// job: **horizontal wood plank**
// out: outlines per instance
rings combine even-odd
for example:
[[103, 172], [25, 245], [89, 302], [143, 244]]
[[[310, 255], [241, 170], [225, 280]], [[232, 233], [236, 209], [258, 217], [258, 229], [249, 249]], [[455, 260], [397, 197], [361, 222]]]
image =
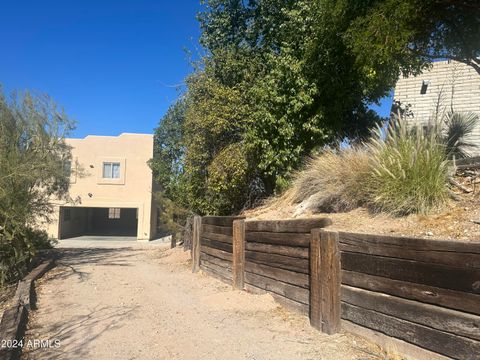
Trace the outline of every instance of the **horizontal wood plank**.
[[224, 266], [222, 266], [204, 259], [204, 260], [201, 261], [201, 264], [206, 267], [227, 278], [231, 278], [232, 274], [232, 270]]
[[206, 216], [202, 217], [202, 224], [219, 226], [226, 227], [232, 227], [233, 225], [233, 221], [239, 219], [245, 219], [245, 217], [243, 216]]
[[294, 271], [307, 274], [309, 273], [309, 262], [307, 259], [297, 258], [286, 256], [274, 254], [269, 254], [246, 250], [245, 255], [246, 259], [255, 262], [269, 265], [273, 267], [277, 267], [282, 269]]
[[[480, 254], [474, 253], [448, 251], [444, 250], [434, 250], [438, 246], [434, 246], [427, 242], [428, 246], [421, 247], [419, 244], [411, 241], [399, 241], [403, 238], [393, 238], [395, 241], [390, 237], [375, 236], [360, 234], [341, 233], [340, 244], [340, 250], [343, 251], [363, 253], [391, 257], [441, 264], [449, 266], [457, 266], [475, 268], [480, 269]], [[384, 242], [385, 238], [390, 241]], [[432, 241], [436, 243], [439, 241]], [[412, 239], [402, 239], [406, 240]]]
[[248, 250], [261, 252], [295, 257], [309, 259], [309, 248], [304, 248], [288, 246], [275, 245], [259, 243], [251, 242], [247, 242], [245, 245], [245, 249]]
[[427, 239], [408, 237], [402, 237], [386, 235], [368, 234], [343, 232], [339, 232], [339, 238], [341, 243], [346, 241], [365, 242], [376, 244], [401, 246], [403, 248], [414, 249], [422, 251], [432, 250], [433, 251], [460, 252], [465, 253], [480, 254], [480, 243], [478, 242], [453, 241], [449, 240]]
[[201, 238], [201, 246], [207, 246], [216, 249], [222, 250], [227, 252], [232, 253], [232, 244], [211, 240], [203, 238]]
[[341, 298], [344, 302], [412, 322], [443, 331], [470, 338], [480, 340], [480, 316], [465, 313], [437, 306], [401, 298], [382, 293], [370, 291], [343, 285], [341, 288]]
[[311, 219], [300, 219], [280, 220], [262, 221], [264, 220], [246, 221], [245, 224], [246, 231], [272, 232], [285, 233], [310, 233], [311, 230], [315, 228], [322, 228], [332, 224], [331, 220], [327, 218], [313, 218]]
[[476, 359], [480, 351], [480, 342], [474, 340], [444, 332], [384, 314], [347, 303], [342, 301], [342, 318], [351, 322], [402, 340], [455, 359]]
[[205, 253], [212, 256], [232, 262], [232, 255], [231, 253], [216, 249], [208, 247], [209, 246], [201, 246], [201, 253]]
[[231, 271], [232, 269], [232, 263], [226, 260], [221, 259], [207, 254], [205, 253], [201, 253], [200, 257], [201, 261], [207, 261], [210, 263], [212, 263], [225, 268]]
[[374, 291], [387, 293], [387, 294], [438, 305], [453, 309], [464, 311], [474, 314], [480, 315], [480, 295], [457, 291], [397, 280], [361, 273], [342, 270], [342, 284], [348, 285]]
[[205, 232], [217, 234], [221, 234], [231, 236], [233, 235], [233, 232], [232, 227], [228, 227], [212, 225], [204, 224], [202, 226], [202, 232]]
[[281, 269], [264, 264], [261, 264], [249, 261], [246, 261], [245, 270], [247, 271], [274, 279], [297, 286], [307, 289], [309, 288], [309, 275], [307, 274], [292, 271]]
[[216, 270], [209, 267], [205, 264], [200, 264], [200, 269], [208, 275], [213, 277], [227, 284], [231, 284], [232, 282], [231, 274], [230, 274], [223, 272], [217, 272]]
[[456, 268], [435, 264], [416, 261], [393, 258], [356, 253], [342, 251], [341, 254], [342, 269], [345, 270], [358, 272], [410, 282], [459, 291], [463, 291], [471, 293], [480, 293], [480, 270]]
[[307, 289], [296, 286], [256, 274], [248, 272], [245, 272], [245, 281], [250, 284], [265, 290], [271, 292], [281, 295], [289, 299], [308, 305], [309, 303], [309, 290]]
[[254, 242], [270, 244], [279, 245], [292, 246], [309, 248], [310, 242], [311, 237], [310, 233], [286, 233], [264, 232], [258, 232], [246, 231], [245, 238], [247, 242]]
[[233, 242], [233, 237], [229, 235], [215, 233], [207, 232], [202, 232], [201, 235], [201, 237], [207, 239], [222, 242], [230, 244], [234, 243]]
[[[269, 293], [274, 299], [277, 302], [282, 306], [287, 309], [294, 311], [303, 315], [308, 315], [309, 311], [309, 306], [289, 299], [277, 294], [273, 293]], [[263, 294], [268, 293], [264, 290], [256, 287], [250, 284], [245, 283], [245, 290], [254, 294]]]

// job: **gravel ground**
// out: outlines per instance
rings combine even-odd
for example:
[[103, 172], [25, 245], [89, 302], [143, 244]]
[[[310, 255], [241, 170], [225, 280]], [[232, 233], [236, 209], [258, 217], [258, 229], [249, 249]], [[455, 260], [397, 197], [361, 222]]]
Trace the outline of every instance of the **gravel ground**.
[[[325, 335], [310, 327], [307, 318], [284, 310], [268, 295], [256, 295], [234, 290], [229, 286], [201, 273], [191, 274], [188, 254], [180, 249], [168, 250], [166, 245], [153, 246], [124, 243], [113, 248], [106, 242], [96, 247], [71, 244], [62, 250], [63, 255], [57, 267], [38, 282], [38, 310], [32, 312], [26, 339], [30, 345], [24, 349], [23, 359], [169, 359], [273, 359], [277, 360], [312, 359], [388, 359], [388, 355], [372, 344], [348, 334]], [[34, 345], [33, 340], [51, 340], [50, 347]], [[59, 347], [55, 347], [55, 340], [59, 341]]]

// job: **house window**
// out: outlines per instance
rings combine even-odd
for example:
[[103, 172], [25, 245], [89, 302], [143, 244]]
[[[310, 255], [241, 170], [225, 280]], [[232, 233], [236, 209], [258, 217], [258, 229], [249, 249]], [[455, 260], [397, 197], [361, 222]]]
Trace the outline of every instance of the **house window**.
[[66, 177], [70, 177], [71, 175], [71, 168], [72, 164], [71, 161], [67, 160], [64, 160], [63, 165], [63, 170]]
[[67, 208], [63, 210], [63, 220], [66, 221], [70, 221], [71, 219], [71, 209], [70, 209]]
[[116, 162], [104, 162], [103, 165], [103, 178], [112, 179], [119, 179], [120, 177], [120, 163]]
[[426, 94], [428, 86], [430, 82], [431, 81], [425, 80], [423, 80], [422, 83], [420, 94], [424, 95], [425, 94]]
[[109, 208], [109, 212], [108, 217], [110, 219], [120, 219], [121, 209], [119, 208]]

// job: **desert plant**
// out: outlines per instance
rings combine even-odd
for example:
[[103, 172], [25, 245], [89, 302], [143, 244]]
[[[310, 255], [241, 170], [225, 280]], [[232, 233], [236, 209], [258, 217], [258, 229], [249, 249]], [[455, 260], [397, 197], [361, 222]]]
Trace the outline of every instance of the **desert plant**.
[[74, 127], [72, 121], [46, 96], [34, 96], [28, 93], [8, 99], [3, 95], [0, 87], [0, 286], [3, 282], [15, 280], [24, 272], [30, 260], [38, 248], [48, 242], [45, 233], [32, 230], [38, 224], [49, 220], [54, 208], [52, 198], [64, 199], [68, 196], [69, 176], [65, 169], [65, 164], [71, 161], [70, 147], [64, 141], [66, 133]]
[[445, 115], [445, 117], [443, 121], [445, 129], [441, 135], [442, 138], [445, 145], [447, 157], [451, 159], [465, 158], [470, 156], [468, 150], [472, 150], [478, 146], [476, 144], [467, 140], [479, 123], [479, 118], [477, 114], [473, 113], [468, 113], [450, 112]]
[[425, 213], [445, 202], [448, 196], [447, 180], [448, 174], [448, 168], [446, 148], [435, 132], [425, 132], [418, 128], [410, 128], [398, 117], [394, 117], [385, 134], [378, 128], [368, 145], [372, 161], [372, 170], [368, 184], [368, 204], [373, 210], [387, 212], [397, 215], [403, 215], [411, 213]]
[[30, 227], [25, 227], [15, 233], [11, 232], [6, 229], [0, 229], [0, 286], [7, 284], [16, 280], [24, 274], [27, 270], [31, 260], [38, 250], [52, 248], [55, 243], [54, 239], [49, 239], [46, 232], [42, 230], [34, 229]]
[[329, 212], [348, 211], [363, 204], [367, 199], [365, 196], [365, 183], [368, 179], [370, 171], [370, 162], [369, 155], [365, 148], [357, 147], [351, 147], [338, 150], [328, 150], [313, 158], [308, 163], [306, 169], [298, 174], [294, 180], [292, 189], [293, 193], [292, 198], [295, 203], [305, 202], [305, 208], [312, 210], [317, 210]]

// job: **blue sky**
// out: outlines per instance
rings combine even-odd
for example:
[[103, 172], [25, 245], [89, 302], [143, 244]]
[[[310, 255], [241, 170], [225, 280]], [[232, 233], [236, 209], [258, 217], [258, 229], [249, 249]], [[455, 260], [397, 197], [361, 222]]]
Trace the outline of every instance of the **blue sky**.
[[[6, 92], [29, 89], [48, 94], [59, 104], [63, 106], [68, 114], [77, 121], [77, 129], [73, 132], [73, 137], [83, 137], [89, 134], [104, 135], [117, 135], [123, 132], [151, 133], [161, 117], [177, 96], [179, 86], [191, 69], [185, 47], [195, 55], [198, 50], [199, 26], [194, 15], [200, 10], [199, 0], [154, 1], [88, 0], [53, 0], [31, 1], [4, 1], [0, 15], [0, 32], [2, 36], [2, 55], [0, 59], [0, 81]], [[378, 109], [381, 114], [389, 114], [391, 99], [386, 99]]]

